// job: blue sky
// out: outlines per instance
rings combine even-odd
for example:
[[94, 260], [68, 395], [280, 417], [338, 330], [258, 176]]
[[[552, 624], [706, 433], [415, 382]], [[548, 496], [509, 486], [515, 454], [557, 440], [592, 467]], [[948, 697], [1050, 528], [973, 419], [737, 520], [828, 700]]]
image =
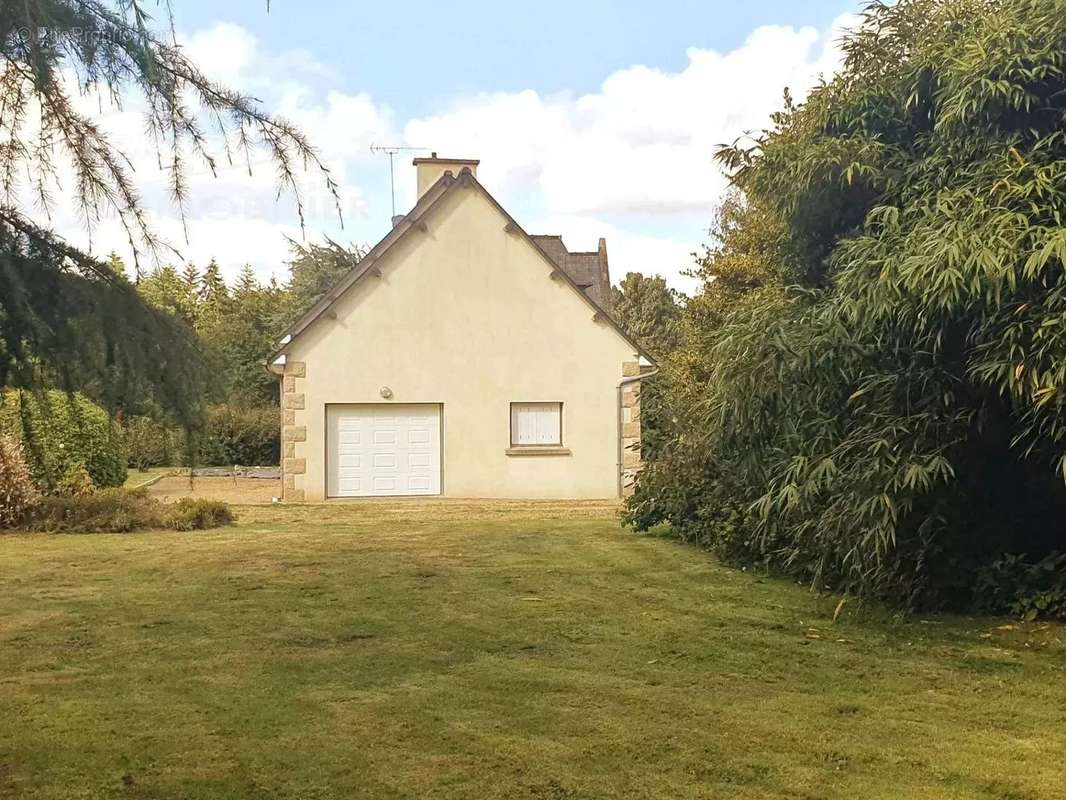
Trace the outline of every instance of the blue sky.
[[[594, 247], [597, 236], [606, 235], [614, 279], [631, 269], [664, 275], [679, 289], [693, 288], [681, 274], [700, 245], [726, 182], [712, 159], [715, 146], [766, 124], [786, 85], [798, 96], [840, 62], [836, 41], [858, 3], [839, 0], [732, 2], [542, 2], [515, 4], [469, 0], [445, 3], [272, 2], [268, 13], [263, 0], [174, 2], [178, 35], [191, 56], [212, 76], [262, 99], [266, 107], [297, 121], [319, 147], [341, 183], [345, 225], [342, 231], [319, 184], [308, 176], [308, 237], [371, 244], [388, 230], [389, 202], [386, 161], [369, 153], [370, 143], [420, 145], [450, 156], [482, 158], [479, 178], [531, 233], [561, 233], [573, 250]], [[284, 275], [285, 235], [299, 235], [290, 200], [274, 203], [271, 166], [257, 163], [252, 179], [236, 168], [213, 178], [202, 171], [194, 175], [188, 243], [144, 149], [135, 110], [107, 109], [103, 121], [144, 165], [145, 196], [159, 226], [192, 261], [216, 256], [230, 277], [247, 261], [262, 275]], [[104, 222], [93, 234], [93, 250], [123, 249], [114, 220]], [[407, 155], [397, 175], [400, 211], [413, 203], [414, 180]], [[86, 241], [69, 219], [70, 238]]]
[[727, 51], [740, 46], [753, 29], [765, 25], [813, 26], [822, 31], [840, 14], [857, 9], [857, 3], [834, 0], [758, 0], [754, 2], [695, 1], [671, 2], [584, 0], [506, 3], [471, 0], [444, 2], [301, 2], [274, 0], [267, 14], [263, 0], [239, 0], [227, 3], [181, 0], [174, 5], [181, 30], [203, 29], [221, 20], [237, 23], [256, 34], [266, 47], [277, 50], [305, 49], [338, 72], [339, 86], [352, 90], [371, 89], [403, 116], [425, 115], [455, 96], [487, 91], [515, 91], [532, 88], [546, 93], [595, 91], [606, 75], [637, 63], [675, 71], [685, 66], [685, 50], [692, 46]]

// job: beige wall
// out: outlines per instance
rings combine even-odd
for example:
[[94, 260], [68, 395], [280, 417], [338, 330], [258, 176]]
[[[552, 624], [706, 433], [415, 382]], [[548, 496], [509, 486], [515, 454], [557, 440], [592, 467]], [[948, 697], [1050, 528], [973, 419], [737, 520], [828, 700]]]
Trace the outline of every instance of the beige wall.
[[451, 172], [453, 176], [458, 177], [461, 171], [467, 167], [476, 178], [476, 173], [478, 164], [477, 160], [467, 159], [460, 159], [421, 158], [413, 160], [416, 167], [416, 179], [417, 193], [418, 199], [441, 178], [445, 172]]
[[[619, 423], [617, 387], [622, 376], [622, 364], [637, 359], [632, 347], [608, 323], [592, 321], [593, 310], [568, 284], [550, 277], [551, 267], [521, 236], [504, 232], [505, 219], [475, 187], [456, 187], [426, 216], [427, 232], [413, 231], [378, 262], [382, 277], [365, 276], [332, 307], [337, 319], [321, 316], [290, 345], [286, 423], [294, 426], [285, 447], [293, 497], [322, 500], [326, 487], [325, 406], [329, 403], [381, 403], [380, 387], [389, 386], [393, 403], [443, 403], [442, 494], [459, 497], [562, 498], [607, 498], [617, 496]], [[563, 403], [563, 439], [570, 456], [508, 456], [511, 401], [558, 401]]]

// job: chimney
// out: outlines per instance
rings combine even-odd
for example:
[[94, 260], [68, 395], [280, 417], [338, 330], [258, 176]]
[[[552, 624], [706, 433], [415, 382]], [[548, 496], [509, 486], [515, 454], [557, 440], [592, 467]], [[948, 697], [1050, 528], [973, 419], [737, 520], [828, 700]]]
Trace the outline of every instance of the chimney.
[[417, 171], [417, 196], [419, 200], [428, 189], [438, 181], [444, 173], [449, 171], [456, 177], [463, 168], [469, 168], [475, 176], [479, 160], [473, 159], [460, 159], [438, 158], [437, 153], [433, 152], [429, 158], [415, 158], [413, 162]]

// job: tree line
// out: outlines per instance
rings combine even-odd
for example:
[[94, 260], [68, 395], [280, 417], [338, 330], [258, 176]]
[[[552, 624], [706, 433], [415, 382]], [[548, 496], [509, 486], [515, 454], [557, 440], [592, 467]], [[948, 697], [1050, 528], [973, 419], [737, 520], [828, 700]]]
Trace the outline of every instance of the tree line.
[[[357, 263], [365, 250], [358, 247], [347, 247], [328, 239], [320, 244], [289, 240], [288, 281], [280, 283], [274, 278], [261, 282], [249, 264], [243, 267], [231, 287], [223, 278], [218, 264], [213, 259], [202, 269], [191, 263], [182, 266], [162, 265], [134, 281], [134, 288], [150, 307], [167, 314], [189, 329], [201, 348], [209, 377], [204, 398], [212, 402], [251, 406], [278, 405], [277, 379], [265, 369], [266, 360], [277, 348], [282, 332]], [[113, 254], [108, 261], [116, 274], [130, 280], [124, 260]]]

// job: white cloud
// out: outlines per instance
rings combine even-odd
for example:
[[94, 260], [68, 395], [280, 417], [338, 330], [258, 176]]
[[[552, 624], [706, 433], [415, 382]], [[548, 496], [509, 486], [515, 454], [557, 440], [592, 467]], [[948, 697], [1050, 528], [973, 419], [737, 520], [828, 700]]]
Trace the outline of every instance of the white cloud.
[[[181, 38], [188, 55], [211, 77], [263, 99], [266, 107], [298, 124], [317, 147], [340, 185], [347, 228], [383, 232], [384, 220], [367, 220], [368, 198], [359, 181], [384, 165], [368, 152], [369, 144], [403, 141], [448, 155], [481, 158], [480, 180], [533, 232], [562, 233], [571, 249], [594, 249], [598, 236], [606, 236], [615, 279], [632, 269], [665, 275], [677, 288], [694, 288], [681, 274], [704, 239], [713, 210], [727, 183], [713, 156], [718, 145], [767, 126], [786, 86], [800, 100], [820, 75], [830, 75], [840, 60], [835, 38], [854, 18], [840, 18], [829, 32], [776, 26], [760, 27], [738, 48], [727, 53], [691, 48], [684, 69], [674, 72], [638, 65], [607, 75], [597, 93], [542, 95], [532, 90], [459, 97], [438, 113], [403, 121], [367, 91], [351, 93], [321, 88], [340, 84], [340, 77], [305, 51], [265, 52], [251, 32], [226, 22]], [[259, 155], [250, 176], [244, 163], [220, 166], [217, 178], [204, 166], [192, 163], [188, 245], [167, 194], [166, 174], [160, 171], [137, 109], [105, 109], [100, 122], [137, 165], [136, 179], [161, 231], [198, 264], [216, 256], [228, 277], [249, 261], [264, 277], [277, 272], [286, 253], [284, 236], [299, 233], [291, 199], [275, 202], [274, 167]], [[310, 235], [337, 232], [335, 209], [321, 182], [312, 172], [303, 183]], [[125, 238], [116, 220], [105, 220], [93, 236], [94, 252], [125, 251]], [[398, 206], [408, 208], [414, 201], [414, 175], [408, 159], [397, 159]], [[70, 209], [58, 209], [54, 219], [57, 228], [82, 245], [87, 241]]]
[[673, 73], [638, 65], [607, 76], [597, 94], [542, 96], [533, 91], [485, 94], [459, 100], [444, 113], [408, 122], [404, 129], [406, 141], [431, 146], [443, 154], [482, 157], [479, 177], [492, 190], [500, 192], [503, 203], [532, 195], [539, 199], [544, 217], [552, 221], [573, 249], [592, 247], [591, 224], [607, 215], [619, 220], [640, 220], [644, 229], [659, 224], [665, 230], [688, 224], [687, 238], [627, 235], [624, 225], [600, 223], [602, 232], [611, 232], [612, 274], [617, 278], [630, 268], [666, 275], [676, 287], [693, 288], [679, 273], [692, 264], [688, 254], [699, 248], [714, 208], [726, 187], [726, 178], [712, 158], [718, 146], [746, 133], [767, 127], [771, 112], [781, 107], [785, 86], [800, 100], [822, 74], [828, 77], [840, 62], [837, 40], [841, 28], [856, 20], [842, 16], [825, 36], [813, 28], [763, 27], [754, 31], [740, 48], [727, 53], [691, 48], [685, 69]]
[[[119, 109], [94, 93], [77, 99], [80, 109], [95, 120], [133, 164], [133, 178], [154, 229], [185, 258], [201, 265], [216, 257], [226, 277], [232, 279], [246, 262], [263, 278], [282, 275], [288, 251], [286, 237], [300, 238], [299, 222], [292, 196], [285, 192], [278, 198], [276, 169], [264, 151], [254, 152], [250, 164], [235, 152], [233, 164], [227, 163], [222, 138], [209, 133], [209, 149], [216, 158], [216, 174], [199, 158], [187, 153], [186, 168], [189, 196], [185, 226], [170, 196], [169, 173], [160, 167], [160, 154], [145, 132], [144, 105], [133, 99]], [[304, 51], [265, 54], [253, 34], [238, 26], [223, 23], [178, 39], [188, 55], [210, 78], [262, 99], [266, 109], [297, 124], [308, 136], [339, 185], [341, 211], [348, 227], [367, 218], [367, 199], [351, 170], [364, 156], [370, 140], [389, 136], [391, 111], [374, 103], [368, 95], [314, 91], [314, 85], [337, 77]], [[127, 236], [115, 214], [106, 216], [89, 231], [62, 189], [72, 185], [72, 175], [64, 164], [50, 224], [70, 241], [101, 256], [114, 249], [131, 261]], [[351, 238], [339, 230], [336, 204], [320, 175], [313, 167], [297, 176], [310, 239], [326, 233], [344, 242]], [[170, 158], [164, 147], [163, 162]]]

